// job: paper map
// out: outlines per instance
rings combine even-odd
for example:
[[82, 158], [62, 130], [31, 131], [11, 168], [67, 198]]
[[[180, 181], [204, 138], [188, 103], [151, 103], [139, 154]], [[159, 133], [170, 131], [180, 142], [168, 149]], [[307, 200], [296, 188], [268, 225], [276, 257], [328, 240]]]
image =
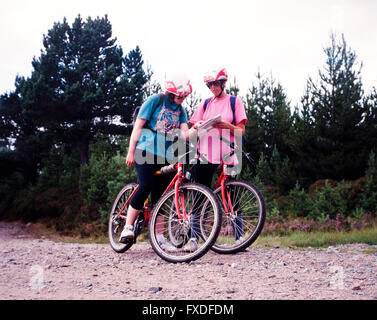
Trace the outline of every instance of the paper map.
[[221, 115], [219, 114], [207, 120], [200, 125], [198, 126], [198, 130], [202, 132], [205, 131], [209, 130], [213, 128], [213, 124], [217, 121], [221, 120]]

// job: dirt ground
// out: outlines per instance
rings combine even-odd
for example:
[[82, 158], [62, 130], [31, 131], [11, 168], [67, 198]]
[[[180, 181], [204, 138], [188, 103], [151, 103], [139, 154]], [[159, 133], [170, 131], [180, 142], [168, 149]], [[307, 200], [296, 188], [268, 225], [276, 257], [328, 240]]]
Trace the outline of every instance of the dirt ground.
[[100, 300], [220, 300], [377, 300], [377, 246], [359, 244], [338, 246], [321, 249], [272, 248], [250, 247], [247, 251], [233, 255], [220, 255], [211, 251], [199, 260], [190, 263], [176, 264], [167, 263], [156, 255], [148, 242], [138, 243], [125, 253], [117, 254], [107, 244], [83, 244], [52, 241], [48, 236], [32, 234], [30, 224], [0, 222], [0, 299], [5, 300], [62, 300], [94, 299]]

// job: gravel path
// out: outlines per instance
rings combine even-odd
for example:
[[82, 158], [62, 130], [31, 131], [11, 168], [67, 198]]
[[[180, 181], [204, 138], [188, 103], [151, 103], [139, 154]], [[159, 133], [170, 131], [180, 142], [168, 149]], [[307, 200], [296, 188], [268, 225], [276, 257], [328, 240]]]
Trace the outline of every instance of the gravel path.
[[0, 222], [0, 300], [41, 299], [126, 299], [149, 300], [205, 300], [234, 299], [241, 300], [280, 299], [284, 300], [301, 299], [310, 300], [327, 299], [377, 300], [377, 246], [359, 245], [349, 245], [318, 249], [305, 249], [267, 248], [251, 247], [245, 252], [234, 255], [220, 255], [210, 252], [197, 261], [186, 264], [170, 264], [160, 259], [154, 252], [148, 242], [137, 244], [124, 254], [118, 254], [112, 251], [109, 245], [97, 244], [85, 244], [54, 242], [49, 239], [32, 237], [27, 231], [27, 227], [21, 224]]

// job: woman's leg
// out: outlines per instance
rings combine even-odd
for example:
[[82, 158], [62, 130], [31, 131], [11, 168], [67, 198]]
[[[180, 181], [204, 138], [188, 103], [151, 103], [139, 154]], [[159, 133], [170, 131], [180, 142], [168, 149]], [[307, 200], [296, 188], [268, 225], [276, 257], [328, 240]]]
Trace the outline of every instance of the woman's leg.
[[142, 209], [143, 209], [145, 200], [147, 199], [152, 189], [153, 184], [154, 172], [155, 172], [153, 164], [140, 164], [135, 163], [138, 179], [139, 188], [135, 193], [131, 200], [127, 211], [127, 215], [126, 224], [121, 234], [120, 238], [120, 242], [126, 241], [125, 239], [134, 237], [133, 225]]
[[[163, 174], [165, 175], [160, 175], [154, 176], [153, 183], [153, 187], [151, 193], [151, 201], [153, 205], [155, 205], [161, 197], [164, 192], [172, 180], [174, 176], [173, 174]], [[156, 169], [157, 170], [160, 168]]]
[[[197, 183], [203, 184], [209, 188], [213, 187], [212, 186], [212, 180], [216, 170], [218, 166], [217, 164], [201, 164], [199, 163], [193, 167], [193, 180]], [[201, 208], [201, 203], [204, 199], [199, 198], [197, 203], [197, 207], [192, 211], [191, 224], [191, 238], [189, 242], [185, 245], [183, 249], [187, 251], [195, 251], [197, 246], [198, 241], [200, 236], [200, 216], [197, 209]]]
[[199, 163], [193, 167], [193, 178], [196, 182], [204, 185], [210, 188], [212, 187], [212, 180], [216, 170], [218, 166], [218, 164], [210, 164], [212, 163], [204, 164]]

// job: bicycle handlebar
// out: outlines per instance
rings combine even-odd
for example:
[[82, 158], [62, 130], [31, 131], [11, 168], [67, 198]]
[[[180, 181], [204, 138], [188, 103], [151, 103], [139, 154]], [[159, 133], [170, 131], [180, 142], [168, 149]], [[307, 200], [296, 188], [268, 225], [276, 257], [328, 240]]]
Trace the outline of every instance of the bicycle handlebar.
[[[176, 164], [182, 161], [185, 157], [193, 152], [197, 152], [196, 151], [195, 145], [194, 145], [188, 141], [185, 141], [187, 147], [188, 147], [189, 151], [186, 152], [178, 157], [177, 161], [169, 165], [164, 166], [160, 170], [155, 173], [158, 174], [165, 174], [173, 172], [176, 170]], [[219, 134], [219, 138], [222, 142], [223, 141], [229, 145], [233, 150], [227, 155], [227, 157], [231, 157], [235, 152], [236, 151], [240, 151], [244, 155], [248, 162], [250, 166], [254, 171], [255, 167], [255, 163], [250, 154], [244, 151], [234, 142], [229, 141], [228, 139], [220, 135]], [[201, 158], [204, 155], [200, 155]], [[179, 138], [178, 135], [177, 138]]]
[[166, 174], [174, 172], [176, 170], [175, 165], [177, 164], [171, 164], [163, 167], [158, 171], [157, 172], [161, 174]]
[[196, 151], [196, 148], [194, 148], [195, 146], [186, 141], [186, 147], [190, 148], [188, 149], [190, 150], [186, 152], [179, 156], [177, 160], [173, 163], [160, 168], [161, 169], [157, 171], [154, 173], [158, 175], [161, 174], [166, 174], [171, 173], [176, 171], [176, 164], [183, 161], [184, 158], [188, 155]]
[[253, 168], [255, 167], [255, 163], [250, 154], [251, 153], [244, 152], [242, 148], [239, 147], [236, 143], [232, 142], [220, 135], [219, 138], [222, 141], [226, 142], [233, 150], [228, 156], [230, 156], [234, 154], [235, 150], [240, 151], [241, 151], [244, 156], [245, 156], [248, 161], [250, 166]]

